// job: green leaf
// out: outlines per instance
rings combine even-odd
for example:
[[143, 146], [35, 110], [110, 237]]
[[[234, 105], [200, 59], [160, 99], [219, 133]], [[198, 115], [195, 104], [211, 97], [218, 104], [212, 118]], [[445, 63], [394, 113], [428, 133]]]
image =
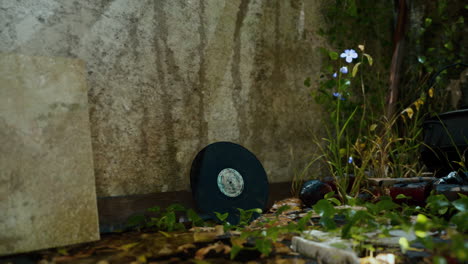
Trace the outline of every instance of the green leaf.
[[319, 201], [313, 206], [314, 211], [322, 217], [329, 217], [334, 215], [335, 214], [335, 210], [333, 206], [329, 201], [323, 199]]
[[279, 238], [278, 237], [280, 231], [279, 227], [278, 227], [274, 226], [276, 227], [271, 227], [267, 229], [266, 228], [266, 233], [265, 237], [269, 238], [270, 239], [272, 240], [270, 241], [275, 241]]
[[189, 220], [190, 221], [191, 221], [193, 226], [203, 226], [204, 224], [204, 222], [202, 218], [200, 218], [198, 214], [192, 209], [188, 209], [187, 212], [187, 216]]
[[177, 229], [176, 220], [175, 212], [173, 211], [172, 211], [165, 213], [159, 220], [158, 225], [159, 229], [171, 232]]
[[358, 71], [359, 65], [360, 67], [361, 62], [359, 62], [355, 64], [352, 71], [352, 77], [355, 77]]
[[425, 18], [424, 25], [426, 28], [430, 26], [432, 23], [432, 19], [430, 18]]
[[143, 224], [145, 222], [146, 218], [145, 216], [141, 214], [136, 214], [138, 215], [133, 215], [128, 218], [126, 226], [129, 227], [136, 227]]
[[452, 51], [454, 50], [454, 47], [452, 42], [448, 42], [444, 44], [444, 46], [447, 50]]
[[337, 60], [339, 57], [338, 53], [333, 51], [330, 51], [328, 54], [330, 58], [330, 59], [335, 60]]
[[259, 208], [252, 208], [254, 209], [250, 209], [247, 211], [251, 211], [251, 212], [260, 214], [263, 213], [263, 210]]
[[230, 259], [233, 260], [242, 249], [243, 248], [237, 245], [233, 245], [231, 249], [230, 255]]
[[428, 208], [432, 213], [436, 213], [441, 215], [445, 214], [448, 210], [450, 203], [444, 195], [440, 194], [438, 195], [432, 195], [427, 198], [426, 204], [426, 208]]
[[335, 192], [334, 191], [330, 191], [332, 192], [327, 192], [329, 193], [325, 194], [324, 199], [328, 199], [333, 197], [335, 194]]
[[358, 210], [354, 210], [350, 209], [352, 210], [347, 210], [345, 215], [346, 217], [346, 223], [343, 227], [341, 231], [341, 236], [344, 238], [348, 238], [352, 236], [353, 235], [351, 231], [353, 227], [358, 225], [358, 223], [365, 223], [369, 224], [371, 222], [367, 221], [373, 218], [365, 211]]
[[428, 222], [428, 218], [424, 215], [422, 214], [418, 214], [416, 220], [416, 222], [422, 224], [426, 224]]
[[406, 252], [410, 247], [408, 240], [404, 237], [400, 237], [399, 242], [400, 247], [403, 253], [407, 253]]
[[431, 229], [432, 223], [432, 222], [429, 218], [422, 214], [418, 214], [416, 220], [416, 222], [414, 226], [415, 233], [417, 237], [424, 238], [427, 236], [427, 231]]
[[346, 198], [348, 205], [353, 206], [357, 206], [358, 204], [358, 199], [354, 197], [347, 195], [346, 194]]
[[464, 212], [468, 211], [468, 197], [464, 197], [464, 198], [459, 199], [452, 202], [452, 205], [459, 211]]
[[414, 231], [416, 236], [422, 238], [423, 238], [427, 236], [427, 232], [420, 230], [416, 230]]
[[336, 228], [336, 224], [333, 218], [329, 217], [321, 217], [321, 220], [320, 218], [319, 223], [327, 230], [334, 230]]
[[302, 231], [306, 229], [307, 225], [309, 222], [312, 216], [312, 212], [308, 212], [307, 214], [300, 219], [299, 220], [297, 223], [297, 229], [300, 231]]
[[374, 65], [373, 64], [373, 57], [372, 59], [371, 55], [365, 53], [363, 54], [367, 59], [368, 61], [370, 66]]
[[382, 200], [377, 203], [376, 202], [377, 211], [374, 213], [379, 213], [383, 211], [389, 211], [391, 210], [399, 207], [399, 205], [395, 203], [388, 197], [382, 197]]
[[362, 247], [363, 248], [368, 250], [372, 252], [376, 251], [375, 250], [374, 246], [371, 244], [363, 244]]
[[169, 207], [167, 207], [166, 211], [186, 211], [185, 207], [179, 204], [174, 204], [170, 205]]
[[265, 239], [261, 238], [263, 239], [256, 239], [255, 244], [256, 249], [262, 253], [263, 254], [267, 256], [271, 253], [272, 249], [272, 241], [269, 239]]
[[290, 205], [284, 205], [279, 208], [278, 209], [275, 213], [276, 216], [278, 216], [282, 214], [284, 212], [292, 208], [291, 207]]
[[468, 220], [467, 222], [468, 216], [468, 212], [464, 211], [463, 212], [459, 212], [453, 216], [450, 220], [450, 222], [456, 225], [458, 230], [462, 232], [464, 232], [468, 231]]
[[251, 220], [254, 214], [254, 213], [259, 214], [263, 213], [262, 212], [262, 210], [258, 208], [256, 208], [245, 210], [241, 208], [237, 208], [240, 213], [240, 216], [239, 225], [248, 225]]
[[412, 197], [411, 196], [407, 196], [403, 194], [398, 194], [396, 197], [396, 199], [411, 199]]
[[227, 218], [229, 215], [229, 213], [227, 212], [222, 214], [217, 212], [214, 212], [216, 216], [221, 222], [225, 222]]
[[329, 198], [328, 200], [337, 206], [340, 206], [341, 204], [341, 203], [337, 198], [331, 197], [333, 198]]
[[333, 218], [335, 214], [336, 211], [332, 204], [328, 201], [324, 199], [322, 199], [313, 206], [314, 211], [322, 217], [319, 221], [320, 224], [325, 227], [325, 229], [329, 230], [334, 229], [336, 228], [336, 224]]

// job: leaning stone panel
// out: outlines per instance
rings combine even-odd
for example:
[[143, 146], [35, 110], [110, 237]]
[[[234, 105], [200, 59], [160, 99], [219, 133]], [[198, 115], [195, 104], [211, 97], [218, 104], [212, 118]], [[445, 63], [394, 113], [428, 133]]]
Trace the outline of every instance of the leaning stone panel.
[[0, 53], [0, 255], [22, 252], [95, 240], [99, 239], [96, 198], [87, 97], [87, 88], [84, 63], [80, 60], [51, 57], [40, 57]]

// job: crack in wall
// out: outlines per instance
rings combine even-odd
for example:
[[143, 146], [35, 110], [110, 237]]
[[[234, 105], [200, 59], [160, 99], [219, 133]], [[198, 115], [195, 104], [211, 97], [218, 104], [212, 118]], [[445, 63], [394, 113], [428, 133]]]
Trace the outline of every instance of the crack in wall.
[[[204, 0], [199, 0], [199, 8], [198, 15], [200, 22], [198, 29], [197, 27], [200, 40], [199, 44], [197, 48], [198, 54], [200, 58], [200, 67], [198, 73], [198, 81], [194, 88], [199, 97], [198, 109], [199, 125], [198, 130], [198, 134], [199, 142], [196, 149], [201, 150], [208, 142], [208, 125], [205, 116], [205, 102], [204, 92], [206, 88], [207, 79], [206, 66], [206, 59], [205, 48], [207, 45], [207, 40], [205, 24], [205, 19], [206, 13], [205, 7]], [[195, 158], [196, 153], [194, 153]]]
[[[177, 69], [173, 55], [173, 53], [167, 42], [168, 29], [166, 16], [164, 10], [165, 1], [160, 1], [160, 5], [154, 4], [154, 19], [159, 22], [158, 27], [159, 34], [155, 36], [156, 62], [159, 86], [162, 91], [162, 101], [163, 122], [166, 140], [165, 145], [166, 150], [165, 169], [168, 175], [158, 175], [161, 177], [165, 178], [165, 183], [175, 186], [179, 186], [179, 181], [177, 181], [180, 165], [176, 157], [177, 154], [176, 139], [174, 135], [174, 118], [172, 112], [174, 104], [174, 101], [169, 90], [169, 84], [166, 79], [167, 72], [163, 71], [166, 64], [167, 70], [171, 69], [171, 74], [175, 76], [175, 82], [180, 78], [176, 70]], [[164, 65], [162, 55], [164, 57]]]
[[[233, 88], [232, 95], [234, 102], [234, 106], [238, 114], [238, 122], [240, 127], [244, 127], [246, 122], [246, 114], [245, 107], [242, 106], [242, 99], [240, 94], [243, 87], [240, 70], [241, 66], [241, 54], [242, 46], [241, 37], [243, 24], [245, 19], [248, 12], [250, 0], [242, 0], [239, 7], [235, 24], [234, 37], [233, 57], [232, 61], [231, 72], [233, 83]], [[239, 138], [239, 142], [244, 142], [247, 134], [248, 133], [247, 129], [240, 129]]]

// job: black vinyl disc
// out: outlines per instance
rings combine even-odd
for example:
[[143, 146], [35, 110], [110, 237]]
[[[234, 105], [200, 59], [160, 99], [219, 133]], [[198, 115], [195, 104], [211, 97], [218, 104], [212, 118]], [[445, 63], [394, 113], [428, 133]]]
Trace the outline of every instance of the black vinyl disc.
[[200, 212], [208, 215], [215, 219], [215, 212], [222, 213], [229, 212], [228, 222], [236, 225], [239, 221], [239, 212], [237, 207], [245, 210], [256, 208], [265, 209], [268, 198], [268, 182], [266, 173], [260, 161], [247, 149], [237, 144], [229, 142], [217, 142], [207, 146], [199, 152], [193, 161], [190, 174], [192, 194], [195, 202]]

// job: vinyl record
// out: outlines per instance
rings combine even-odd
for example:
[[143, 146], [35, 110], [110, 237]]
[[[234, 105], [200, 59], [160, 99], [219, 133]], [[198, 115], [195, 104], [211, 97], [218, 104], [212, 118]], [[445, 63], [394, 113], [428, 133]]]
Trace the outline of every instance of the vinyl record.
[[191, 171], [191, 187], [194, 200], [200, 212], [211, 216], [211, 218], [216, 219], [214, 212], [223, 213], [228, 212], [229, 216], [228, 221], [232, 224], [237, 224], [239, 221], [239, 212], [237, 207], [245, 210], [256, 208], [265, 209], [268, 198], [268, 182], [266, 173], [260, 161], [247, 149], [237, 144], [229, 142], [218, 142], [209, 145], [200, 151], [195, 158], [192, 164]]

